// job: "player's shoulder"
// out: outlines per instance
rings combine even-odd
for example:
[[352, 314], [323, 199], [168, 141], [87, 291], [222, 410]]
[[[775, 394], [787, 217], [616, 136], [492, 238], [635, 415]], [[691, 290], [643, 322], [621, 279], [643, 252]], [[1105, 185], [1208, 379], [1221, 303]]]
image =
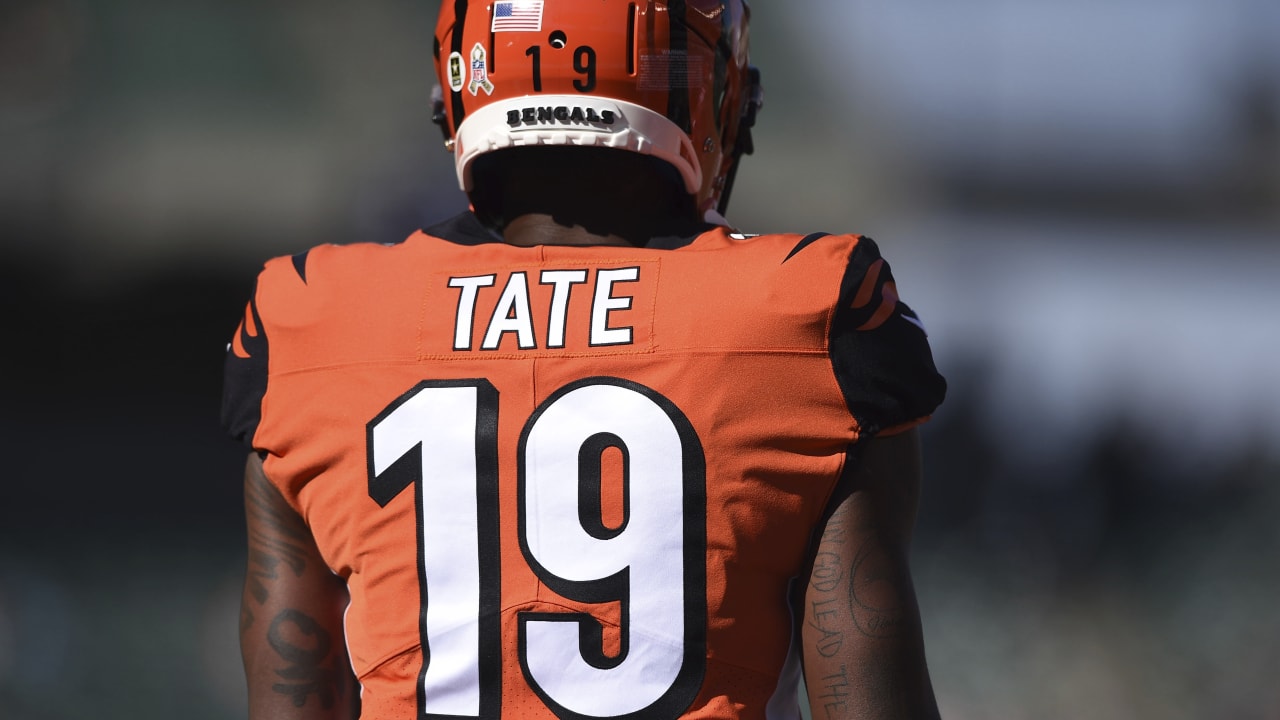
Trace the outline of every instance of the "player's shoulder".
[[355, 307], [374, 302], [388, 293], [411, 282], [423, 264], [433, 262], [424, 256], [429, 241], [420, 230], [394, 242], [355, 242], [344, 244], [319, 244], [291, 255], [281, 255], [267, 260], [257, 278], [255, 296], [262, 311], [275, 318], [306, 316], [315, 312], [324, 312], [336, 306]]
[[868, 236], [856, 233], [837, 233], [822, 231], [801, 232], [745, 233], [726, 227], [703, 235], [690, 245], [691, 249], [722, 251], [723, 257], [714, 261], [741, 267], [754, 265], [786, 282], [817, 282], [820, 277], [841, 278], [850, 274], [861, 275], [882, 258], [878, 244]]
[[322, 244], [313, 246], [294, 254], [274, 257], [265, 262], [262, 276], [274, 282], [284, 282], [305, 286], [314, 285], [316, 280], [330, 278], [337, 275], [358, 274], [379, 262], [394, 263], [397, 255], [402, 255], [407, 251], [414, 236], [395, 242], [380, 243], [370, 242], [356, 242], [348, 244]]
[[752, 233], [726, 227], [722, 227], [703, 234], [697, 241], [705, 247], [722, 247], [756, 253], [781, 255], [780, 264], [802, 256], [805, 261], [814, 256], [847, 255], [860, 245], [875, 247], [875, 242], [863, 234], [819, 231]]

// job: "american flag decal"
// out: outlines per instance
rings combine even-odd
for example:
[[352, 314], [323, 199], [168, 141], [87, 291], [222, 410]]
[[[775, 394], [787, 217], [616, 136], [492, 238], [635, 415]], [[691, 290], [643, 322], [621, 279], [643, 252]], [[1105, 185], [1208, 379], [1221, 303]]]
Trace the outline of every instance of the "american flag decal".
[[491, 27], [491, 32], [517, 31], [540, 31], [542, 27], [544, 0], [501, 0], [494, 3], [494, 11]]

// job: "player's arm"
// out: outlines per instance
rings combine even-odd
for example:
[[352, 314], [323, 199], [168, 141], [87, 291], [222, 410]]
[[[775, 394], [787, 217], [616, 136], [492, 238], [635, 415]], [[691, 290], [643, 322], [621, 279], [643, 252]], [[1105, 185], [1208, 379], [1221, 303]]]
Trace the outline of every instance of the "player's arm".
[[920, 617], [909, 569], [908, 552], [917, 509], [921, 472], [919, 436], [916, 430], [867, 441], [831, 501], [804, 596], [802, 638], [806, 686], [814, 720], [866, 719], [913, 720], [939, 717], [925, 661]]
[[358, 697], [346, 650], [342, 618], [348, 599], [345, 582], [327, 568], [305, 523], [267, 479], [259, 456], [251, 454], [246, 465], [244, 489], [248, 539], [248, 562], [241, 608], [240, 642], [247, 681], [250, 720], [351, 720], [358, 716]]

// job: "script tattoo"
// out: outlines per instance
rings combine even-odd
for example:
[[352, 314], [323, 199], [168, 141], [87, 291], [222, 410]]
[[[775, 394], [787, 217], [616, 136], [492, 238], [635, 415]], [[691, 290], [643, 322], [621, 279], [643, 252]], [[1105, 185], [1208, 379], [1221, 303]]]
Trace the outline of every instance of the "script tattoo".
[[840, 716], [845, 712], [848, 698], [851, 693], [851, 686], [846, 667], [842, 664], [837, 672], [824, 676], [821, 680], [821, 688], [818, 698], [822, 703], [823, 710], [828, 718]]
[[853, 562], [851, 582], [848, 587], [848, 603], [858, 628], [866, 637], [881, 638], [893, 638], [902, 636], [907, 629], [907, 608], [899, 586], [899, 568], [876, 534], [868, 534], [859, 548]]
[[839, 653], [844, 643], [844, 631], [830, 627], [839, 621], [840, 613], [836, 598], [817, 601], [811, 601], [809, 625], [818, 632], [819, 636], [815, 643], [815, 649], [824, 657], [833, 657]]
[[330, 709], [335, 705], [335, 698], [343, 695], [343, 689], [335, 662], [330, 658], [332, 646], [330, 634], [314, 619], [298, 610], [286, 609], [274, 618], [268, 631], [268, 641], [277, 654], [289, 664], [275, 671], [283, 680], [271, 686], [275, 692], [290, 696], [295, 707], [303, 707], [311, 695], [316, 695], [323, 708]]
[[[288, 567], [295, 576], [301, 576], [306, 566], [304, 544], [308, 536], [308, 531], [300, 515], [280, 511], [279, 493], [261, 473], [249, 473], [250, 480], [246, 484], [246, 507], [249, 529], [249, 561], [251, 565], [245, 589], [260, 604], [265, 603], [269, 595], [268, 582], [279, 578], [282, 567]], [[252, 624], [252, 613], [248, 622]]]
[[815, 589], [825, 593], [834, 591], [844, 579], [845, 574], [841, 557], [839, 553], [831, 551], [820, 551], [815, 558], [815, 563], [812, 573], [812, 584]]
[[876, 445], [876, 455], [865, 456], [865, 471], [840, 487], [821, 526], [821, 534], [812, 552], [803, 606], [803, 637], [808, 694], [814, 720], [834, 720], [851, 717], [938, 719], [938, 711], [929, 680], [907, 553], [916, 504], [912, 482], [894, 484], [902, 473], [890, 472], [889, 463], [904, 460], [906, 451], [916, 452], [915, 436]]
[[853, 629], [867, 638], [888, 639], [901, 637], [909, 631], [909, 611], [900, 587], [901, 569], [874, 529], [850, 521], [848, 512], [843, 508], [828, 519], [815, 556], [811, 573], [805, 622], [811, 630], [808, 641], [815, 652], [826, 658], [837, 658], [848, 641], [846, 630]]
[[840, 590], [846, 579], [845, 563], [841, 549], [846, 538], [844, 526], [840, 518], [832, 517], [827, 524], [820, 542], [819, 550], [815, 557], [810, 583], [812, 590], [807, 611], [806, 623], [814, 632], [814, 648], [821, 656], [829, 658], [837, 655], [844, 646], [845, 639], [841, 614], [848, 612], [847, 601], [842, 602]]

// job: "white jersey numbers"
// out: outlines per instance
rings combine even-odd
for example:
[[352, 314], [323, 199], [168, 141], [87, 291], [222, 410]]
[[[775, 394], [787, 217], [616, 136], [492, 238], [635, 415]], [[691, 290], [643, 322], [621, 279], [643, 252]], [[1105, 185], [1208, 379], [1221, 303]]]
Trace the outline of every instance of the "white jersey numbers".
[[[688, 420], [670, 401], [645, 386], [614, 378], [594, 378], [567, 385], [543, 402], [527, 421], [518, 446], [518, 540], [528, 565], [551, 590], [578, 603], [621, 606], [620, 651], [606, 654], [600, 620], [588, 612], [519, 613], [519, 648], [501, 648], [497, 491], [497, 391], [485, 380], [421, 382], [368, 424], [369, 495], [383, 506], [411, 484], [417, 500], [424, 659], [418, 702], [422, 716], [496, 718], [500, 710], [501, 652], [516, 652], [527, 683], [549, 708], [562, 718], [675, 718], [689, 705], [698, 693], [705, 666], [705, 463], [701, 446]], [[602, 457], [608, 452], [621, 458], [622, 517], [607, 523], [602, 517]]]
[[367, 425], [368, 493], [383, 507], [407, 487], [414, 487], [418, 521], [419, 584], [422, 601], [420, 632], [424, 653], [431, 653], [420, 674], [418, 690], [420, 714], [427, 716], [494, 717], [499, 713], [495, 698], [486, 697], [482, 687], [500, 682], [501, 666], [493, 652], [482, 654], [479, 649], [500, 644], [497, 491], [497, 391], [486, 381], [421, 382]]
[[[598, 641], [580, 641], [600, 634], [598, 622], [586, 614], [523, 614], [520, 629], [521, 664], [532, 687], [562, 717], [614, 717], [636, 715], [658, 705], [674, 717], [666, 697], [678, 684], [691, 651], [702, 658], [702, 618], [705, 614], [704, 549], [705, 504], [699, 446], [686, 419], [672, 404], [646, 388], [622, 381], [597, 379], [569, 386], [547, 400], [529, 421], [520, 445], [520, 543], [531, 566], [551, 589], [566, 597], [588, 603], [621, 601], [623, 609], [622, 648], [617, 657], [605, 657]], [[624, 518], [616, 531], [601, 523], [601, 454], [614, 447], [623, 455]]]

